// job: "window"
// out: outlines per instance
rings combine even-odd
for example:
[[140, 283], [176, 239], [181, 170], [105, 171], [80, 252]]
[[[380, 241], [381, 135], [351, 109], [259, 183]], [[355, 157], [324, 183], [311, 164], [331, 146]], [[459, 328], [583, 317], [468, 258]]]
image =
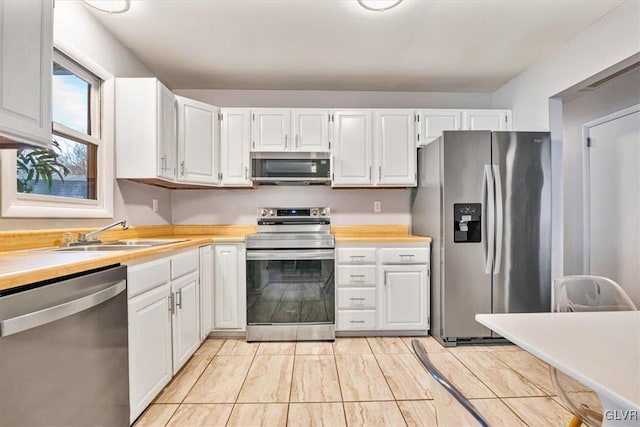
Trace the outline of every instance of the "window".
[[79, 54], [78, 62], [56, 49], [53, 56], [52, 77], [52, 148], [5, 150], [0, 154], [2, 163], [2, 217], [65, 217], [69, 218], [90, 217], [98, 218], [113, 217], [113, 116], [114, 78], [90, 59]]
[[97, 148], [100, 144], [100, 91], [101, 81], [93, 74], [56, 51], [54, 55], [52, 82], [53, 132], [51, 149], [25, 149], [17, 151], [17, 192], [22, 193], [92, 200], [97, 200]]

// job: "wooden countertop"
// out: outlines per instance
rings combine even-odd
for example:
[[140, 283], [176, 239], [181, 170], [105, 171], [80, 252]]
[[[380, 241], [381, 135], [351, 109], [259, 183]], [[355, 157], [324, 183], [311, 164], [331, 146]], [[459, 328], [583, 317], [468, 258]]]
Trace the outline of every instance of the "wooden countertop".
[[[111, 265], [125, 263], [145, 258], [157, 256], [213, 243], [241, 243], [245, 241], [245, 236], [256, 232], [255, 226], [177, 225], [132, 227], [127, 231], [112, 230], [104, 234], [104, 241], [134, 239], [189, 239], [182, 242], [123, 251], [101, 252], [79, 252], [47, 251], [58, 245], [61, 237], [65, 232], [82, 232], [91, 231], [86, 229], [0, 232], [3, 241], [0, 256], [0, 291], [28, 284], [51, 279]], [[367, 226], [332, 226], [332, 232], [335, 236], [336, 243], [387, 242], [409, 243], [430, 242], [431, 238], [409, 235], [407, 226], [383, 225], [371, 225]]]

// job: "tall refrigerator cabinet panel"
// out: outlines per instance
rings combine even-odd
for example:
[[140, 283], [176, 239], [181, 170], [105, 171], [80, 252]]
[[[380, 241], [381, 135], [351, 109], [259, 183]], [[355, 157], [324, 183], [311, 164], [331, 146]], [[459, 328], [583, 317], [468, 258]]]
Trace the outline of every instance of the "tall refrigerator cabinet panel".
[[550, 249], [551, 233], [550, 184], [550, 138], [548, 133], [533, 132], [445, 131], [442, 137], [420, 149], [418, 154], [419, 182], [412, 195], [412, 234], [432, 237], [432, 334], [447, 346], [465, 342], [479, 342], [500, 338], [475, 321], [475, 314], [482, 313], [530, 312], [548, 311], [550, 306]]

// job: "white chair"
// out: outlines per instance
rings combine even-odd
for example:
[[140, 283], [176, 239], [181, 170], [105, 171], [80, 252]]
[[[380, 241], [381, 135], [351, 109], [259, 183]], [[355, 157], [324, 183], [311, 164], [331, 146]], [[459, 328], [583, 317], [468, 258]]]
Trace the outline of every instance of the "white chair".
[[[596, 276], [567, 276], [553, 280], [551, 312], [619, 311], [633, 311], [638, 310], [623, 289], [615, 282], [607, 278]], [[571, 427], [578, 427], [584, 424], [591, 427], [596, 427], [602, 425], [602, 406], [595, 393], [571, 378], [551, 366], [550, 371], [552, 381], [560, 397], [574, 415], [569, 425]]]

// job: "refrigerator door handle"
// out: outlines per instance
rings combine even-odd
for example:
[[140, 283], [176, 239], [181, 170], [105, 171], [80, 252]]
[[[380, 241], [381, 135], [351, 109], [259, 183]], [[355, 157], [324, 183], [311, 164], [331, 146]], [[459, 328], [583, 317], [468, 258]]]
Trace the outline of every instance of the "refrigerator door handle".
[[492, 264], [493, 264], [494, 246], [495, 204], [493, 176], [491, 169], [491, 165], [485, 165], [484, 167], [482, 195], [483, 211], [483, 218], [485, 218], [485, 237], [483, 245], [483, 249], [485, 261], [485, 274], [491, 274]]
[[496, 236], [495, 241], [496, 251], [495, 249], [494, 276], [500, 272], [501, 264], [503, 241], [503, 228], [504, 224], [503, 205], [503, 198], [501, 174], [499, 166], [493, 164], [493, 169], [495, 180], [495, 188], [496, 192], [495, 199]]

